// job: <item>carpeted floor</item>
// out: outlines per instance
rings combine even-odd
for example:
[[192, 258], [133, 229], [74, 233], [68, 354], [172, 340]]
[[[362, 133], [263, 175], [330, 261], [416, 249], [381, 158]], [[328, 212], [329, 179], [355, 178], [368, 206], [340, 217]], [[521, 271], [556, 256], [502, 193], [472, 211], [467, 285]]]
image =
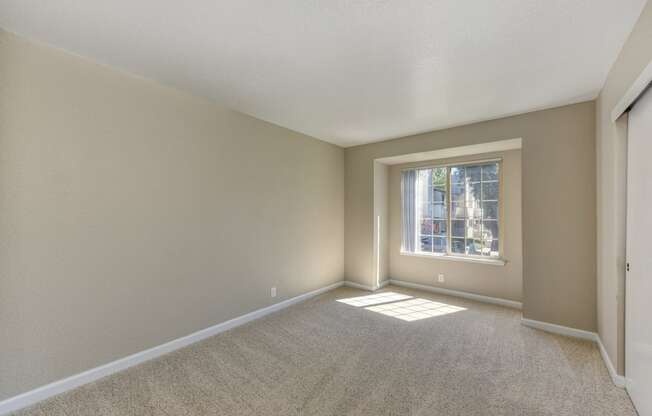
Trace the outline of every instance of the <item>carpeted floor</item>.
[[381, 297], [350, 288], [341, 288], [186, 348], [54, 398], [18, 413], [23, 416], [128, 415], [549, 415], [636, 415], [625, 391], [613, 386], [595, 343], [550, 334], [522, 326], [519, 311], [456, 298], [387, 286]]

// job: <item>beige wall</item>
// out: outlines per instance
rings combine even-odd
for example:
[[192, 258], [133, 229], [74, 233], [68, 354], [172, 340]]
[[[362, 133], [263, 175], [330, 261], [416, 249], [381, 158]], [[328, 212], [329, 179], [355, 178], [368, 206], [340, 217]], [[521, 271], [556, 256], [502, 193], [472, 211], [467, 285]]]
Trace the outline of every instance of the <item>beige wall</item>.
[[[343, 149], [229, 110], [193, 96], [0, 32], [0, 331], [0, 400], [8, 397], [280, 301], [343, 279]], [[270, 299], [270, 286], [278, 287], [278, 298]]]
[[619, 374], [624, 374], [624, 318], [626, 199], [627, 117], [623, 116], [615, 124], [611, 120], [611, 111], [641, 72], [652, 59], [652, 3], [648, 2], [620, 54], [611, 69], [597, 102], [596, 114], [597, 130], [596, 140], [597, 144], [598, 208], [597, 270], [598, 276], [598, 332], [607, 351]]
[[595, 102], [586, 102], [578, 104], [387, 141], [345, 149], [346, 188], [345, 193], [345, 278], [364, 284], [371, 284], [372, 278], [371, 263], [373, 242], [373, 161], [379, 158], [520, 137], [523, 141], [522, 158], [523, 299], [524, 317], [592, 331], [596, 329], [595, 226]]
[[[441, 159], [417, 163], [395, 165], [391, 166], [389, 176], [389, 223], [390, 233], [389, 274], [391, 278], [427, 285], [440, 287], [522, 302], [522, 240], [521, 217], [521, 150], [513, 150], [499, 153], [491, 153], [447, 159]], [[436, 165], [486, 159], [488, 158], [501, 158], [501, 210], [500, 214], [501, 256], [508, 262], [502, 266], [452, 261], [435, 258], [400, 255], [402, 230], [401, 211], [401, 170], [410, 167]], [[439, 273], [444, 273], [446, 281], [440, 284], [436, 278]]]

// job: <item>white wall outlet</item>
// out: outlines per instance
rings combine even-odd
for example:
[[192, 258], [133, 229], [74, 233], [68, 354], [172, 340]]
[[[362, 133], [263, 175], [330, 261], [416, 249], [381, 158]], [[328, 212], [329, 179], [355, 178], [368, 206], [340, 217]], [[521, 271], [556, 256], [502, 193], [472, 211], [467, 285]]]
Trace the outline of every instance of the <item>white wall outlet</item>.
[[440, 283], [444, 283], [445, 282], [445, 278], [444, 274], [439, 273], [437, 277], [437, 281]]
[[276, 292], [276, 287], [272, 287], [270, 293], [272, 298], [276, 297], [277, 291]]

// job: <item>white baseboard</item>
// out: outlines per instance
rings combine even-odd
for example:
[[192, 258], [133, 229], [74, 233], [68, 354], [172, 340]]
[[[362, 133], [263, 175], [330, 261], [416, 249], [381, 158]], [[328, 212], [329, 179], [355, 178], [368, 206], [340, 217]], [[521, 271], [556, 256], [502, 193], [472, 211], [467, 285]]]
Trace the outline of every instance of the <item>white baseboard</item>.
[[576, 338], [589, 340], [597, 342], [598, 338], [597, 334], [593, 332], [578, 329], [564, 326], [530, 319], [522, 318], [521, 323], [525, 326], [553, 333]]
[[610, 359], [598, 334], [593, 332], [568, 327], [545, 322], [522, 318], [522, 324], [529, 327], [571, 337], [589, 340], [597, 343], [602, 358], [613, 382], [618, 387], [624, 388], [626, 385], [625, 377], [618, 375]]
[[344, 286], [355, 288], [367, 291], [375, 291], [384, 287], [390, 284], [390, 280], [386, 280], [382, 282], [378, 285], [370, 286], [372, 285], [365, 285], [358, 283], [350, 281], [345, 280], [343, 283]]
[[597, 338], [597, 342], [603, 361], [604, 361], [610, 375], [614, 384], [619, 387], [624, 388], [626, 387], [626, 381], [624, 376], [618, 375], [608, 354], [598, 334]]
[[347, 287], [349, 287], [363, 290], [368, 291], [375, 291], [374, 287], [367, 285], [365, 285], [358, 283], [350, 281], [344, 281], [343, 285]]
[[136, 365], [155, 358], [244, 324], [308, 299], [342, 286], [345, 282], [338, 282], [325, 287], [297, 296], [224, 322], [157, 346], [71, 376], [4, 400], [0, 402], [0, 415], [12, 412], [73, 389]]
[[395, 279], [390, 279], [390, 284], [415, 289], [464, 298], [481, 302], [494, 304], [522, 310], [522, 303], [520, 302], [470, 293], [466, 292], [443, 288], [419, 284]]

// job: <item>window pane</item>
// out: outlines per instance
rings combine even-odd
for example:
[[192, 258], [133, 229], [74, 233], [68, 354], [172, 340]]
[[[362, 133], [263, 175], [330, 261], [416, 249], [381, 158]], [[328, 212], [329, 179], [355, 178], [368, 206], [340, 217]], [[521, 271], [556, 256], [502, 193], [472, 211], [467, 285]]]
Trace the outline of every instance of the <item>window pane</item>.
[[491, 245], [491, 255], [494, 256], [498, 256], [499, 254], [499, 240], [495, 239], [493, 239]]
[[456, 218], [460, 219], [466, 217], [466, 209], [465, 205], [463, 205], [453, 204], [452, 209], [451, 218]]
[[446, 247], [447, 249], [447, 241], [446, 237], [435, 237], [433, 240], [433, 251], [437, 253], [445, 253], [447, 252]]
[[485, 240], [483, 243], [483, 255], [488, 256], [498, 256], [499, 246], [499, 240]]
[[467, 186], [467, 195], [466, 199], [467, 203], [467, 206], [480, 207], [480, 201], [482, 197], [481, 193], [481, 189], [482, 183], [468, 183]]
[[465, 191], [465, 186], [463, 183], [459, 184], [452, 183], [451, 188], [451, 202], [459, 204], [464, 204], [466, 200]]
[[481, 166], [466, 166], [466, 175], [467, 181], [473, 182], [477, 182], [481, 181]]
[[483, 184], [483, 192], [482, 199], [487, 200], [498, 200], [499, 194], [499, 186], [498, 182], [486, 182], [484, 183]]
[[498, 219], [498, 203], [497, 201], [495, 202], [483, 202], [483, 209], [482, 213], [484, 219]]
[[435, 220], [433, 223], [432, 232], [433, 230], [432, 234], [441, 236], [445, 237], [446, 236], [447, 228], [447, 220]]
[[456, 183], [463, 183], [465, 179], [465, 169], [462, 165], [461, 167], [451, 167], [450, 173], [451, 177], [451, 183], [455, 184]]
[[480, 240], [467, 239], [466, 242], [466, 254], [471, 255], [481, 255], [482, 249], [482, 244]]
[[423, 235], [420, 239], [420, 251], [425, 252], [432, 252], [433, 241], [433, 237], [423, 237]]
[[441, 188], [443, 187], [445, 190], [447, 179], [447, 169], [446, 167], [442, 167], [440, 168], [436, 168], [432, 169], [432, 185]]
[[432, 212], [433, 218], [437, 218], [444, 219], [448, 218], [447, 215], [447, 206], [443, 204], [436, 204], [432, 206]]
[[483, 240], [482, 243], [482, 255], [484, 256], [488, 256], [490, 255], [490, 251], [491, 241], [492, 240], [488, 241]]
[[446, 188], [444, 187], [433, 187], [432, 190], [432, 202], [446, 203]]
[[482, 209], [480, 208], [467, 207], [467, 218], [472, 219], [482, 219]]
[[467, 220], [466, 231], [466, 236], [467, 238], [476, 239], [481, 239], [482, 237], [482, 222], [479, 220]]
[[465, 252], [465, 240], [462, 238], [452, 238], [451, 241], [451, 252], [454, 253], [464, 254]]
[[465, 232], [466, 226], [465, 228], [466, 221], [464, 220], [452, 220], [451, 223], [451, 235], [454, 237], [463, 237], [465, 236]]
[[495, 239], [499, 238], [498, 222], [494, 220], [485, 220], [483, 223], [483, 231], [484, 239]]
[[420, 234], [425, 235], [432, 235], [433, 223], [431, 219], [429, 218], [425, 218], [421, 220], [420, 227]]
[[482, 179], [485, 180], [497, 180], [498, 178], [498, 165], [499, 164], [495, 163], [494, 164], [486, 165], [482, 166]]

